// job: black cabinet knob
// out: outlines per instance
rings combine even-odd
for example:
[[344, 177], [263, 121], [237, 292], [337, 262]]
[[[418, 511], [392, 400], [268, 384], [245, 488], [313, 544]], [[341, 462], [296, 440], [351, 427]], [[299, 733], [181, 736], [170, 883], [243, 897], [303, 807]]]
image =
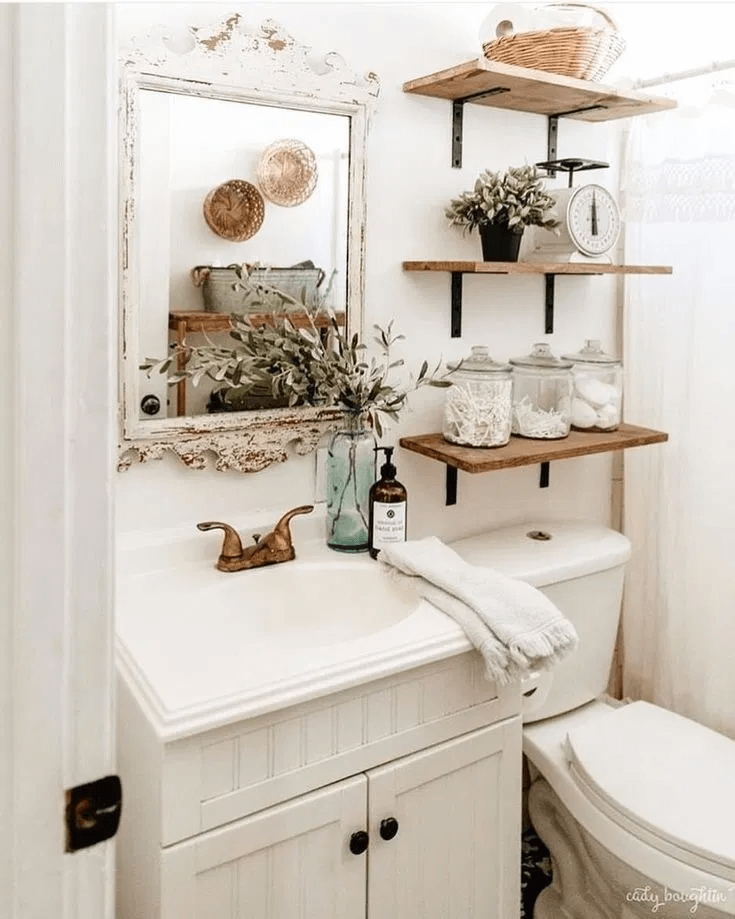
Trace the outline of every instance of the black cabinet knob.
[[381, 820], [379, 831], [381, 838], [385, 840], [391, 840], [397, 835], [399, 827], [398, 821], [392, 817]]
[[369, 836], [367, 832], [363, 831], [357, 831], [351, 835], [349, 844], [350, 852], [358, 856], [367, 850], [369, 842]]
[[147, 394], [142, 399], [140, 405], [141, 410], [146, 414], [151, 415], [155, 415], [160, 411], [161, 405], [160, 399], [155, 394]]

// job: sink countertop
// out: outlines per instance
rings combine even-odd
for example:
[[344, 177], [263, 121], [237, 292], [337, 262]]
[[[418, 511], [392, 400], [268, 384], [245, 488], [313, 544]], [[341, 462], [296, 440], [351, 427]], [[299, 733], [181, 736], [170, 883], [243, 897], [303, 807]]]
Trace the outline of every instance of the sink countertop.
[[[220, 533], [174, 538], [154, 537], [120, 546], [117, 594], [117, 665], [162, 739], [169, 741], [290, 706], [466, 651], [472, 648], [460, 627], [431, 605], [394, 585], [384, 568], [365, 553], [338, 553], [326, 547], [323, 515], [291, 521], [296, 561], [233, 573], [221, 573], [214, 566], [221, 543]], [[269, 597], [259, 610], [248, 609], [248, 593]], [[340, 609], [336, 616], [327, 616], [330, 605]]]

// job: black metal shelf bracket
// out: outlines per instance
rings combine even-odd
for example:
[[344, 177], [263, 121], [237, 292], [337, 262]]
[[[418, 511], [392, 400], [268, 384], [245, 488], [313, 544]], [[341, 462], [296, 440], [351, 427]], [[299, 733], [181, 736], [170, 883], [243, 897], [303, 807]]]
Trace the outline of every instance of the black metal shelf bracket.
[[462, 272], [451, 272], [451, 321], [450, 325], [452, 338], [457, 338], [461, 337], [462, 331], [462, 306], [463, 284], [463, 277]]
[[[547, 161], [553, 161], [557, 159], [558, 133], [558, 125], [559, 115], [550, 115], [547, 120]], [[548, 172], [549, 177], [555, 177], [556, 173], [555, 169], [549, 167]]]
[[451, 164], [453, 168], [462, 168], [463, 129], [463, 109], [466, 102], [473, 101], [483, 97], [487, 97], [502, 94], [510, 91], [510, 87], [496, 87], [453, 100], [452, 105], [452, 147]]
[[[453, 506], [457, 504], [457, 495], [458, 471], [457, 467], [446, 464], [446, 484], [445, 489], [446, 495], [445, 506]], [[545, 488], [549, 487], [550, 477], [550, 461], [543, 461], [540, 466], [539, 488]]]
[[[558, 140], [558, 128], [559, 118], [584, 112], [597, 110], [607, 108], [602, 104], [595, 104], [570, 110], [547, 116], [547, 161], [552, 161], [557, 160]], [[551, 162], [547, 164], [536, 164], [543, 165], [546, 169], [549, 177], [555, 177], [558, 166]], [[586, 168], [599, 168], [594, 166], [589, 166]]]
[[457, 467], [446, 464], [446, 506], [456, 505], [457, 501], [457, 487], [458, 471]]
[[555, 275], [551, 273], [545, 273], [545, 334], [552, 334], [554, 330], [554, 315], [555, 293]]
[[[452, 338], [460, 338], [462, 334], [463, 281], [463, 271], [451, 271], [451, 302], [450, 333]], [[545, 334], [552, 334], [554, 330], [555, 284], [555, 275], [551, 273], [545, 273], [545, 317], [544, 330]]]
[[461, 168], [462, 164], [463, 124], [463, 119], [464, 99], [453, 100], [452, 109], [452, 168]]
[[[463, 113], [465, 103], [488, 97], [510, 92], [510, 88], [500, 86], [459, 98], [452, 101], [452, 139], [451, 164], [453, 168], [462, 168], [463, 131]], [[595, 104], [548, 116], [547, 141], [547, 161], [555, 160], [557, 156], [558, 138], [558, 126], [559, 118], [584, 112], [607, 108], [602, 104]], [[556, 175], [556, 170], [551, 166], [548, 170], [548, 175], [552, 177]]]

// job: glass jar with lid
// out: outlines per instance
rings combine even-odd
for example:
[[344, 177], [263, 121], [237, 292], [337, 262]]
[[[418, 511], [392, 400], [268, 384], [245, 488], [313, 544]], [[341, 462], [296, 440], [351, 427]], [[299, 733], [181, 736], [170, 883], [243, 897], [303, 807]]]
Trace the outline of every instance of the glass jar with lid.
[[571, 408], [571, 423], [575, 430], [598, 432], [617, 430], [621, 420], [623, 384], [623, 370], [621, 361], [603, 351], [599, 340], [588, 339], [580, 351], [572, 354], [562, 355], [566, 359], [572, 361], [573, 389]]
[[553, 355], [547, 343], [535, 343], [530, 354], [509, 360], [513, 368], [512, 423], [512, 433], [523, 437], [535, 439], [561, 439], [569, 435], [572, 385], [571, 361], [560, 359]]
[[493, 447], [508, 444], [511, 432], [511, 404], [512, 382], [510, 365], [493, 361], [486, 346], [472, 346], [470, 355], [452, 368], [453, 372], [449, 378], [452, 384], [447, 391], [442, 430], [444, 439], [453, 443], [476, 447]]

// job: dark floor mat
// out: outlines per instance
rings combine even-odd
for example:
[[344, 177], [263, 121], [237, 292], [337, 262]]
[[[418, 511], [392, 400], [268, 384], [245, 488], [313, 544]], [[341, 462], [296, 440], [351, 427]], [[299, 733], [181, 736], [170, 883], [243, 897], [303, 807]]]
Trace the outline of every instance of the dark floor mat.
[[529, 829], [522, 833], [521, 886], [521, 919], [532, 919], [534, 905], [537, 897], [542, 890], [551, 883], [552, 875], [550, 855], [548, 850], [542, 841], [533, 830]]

